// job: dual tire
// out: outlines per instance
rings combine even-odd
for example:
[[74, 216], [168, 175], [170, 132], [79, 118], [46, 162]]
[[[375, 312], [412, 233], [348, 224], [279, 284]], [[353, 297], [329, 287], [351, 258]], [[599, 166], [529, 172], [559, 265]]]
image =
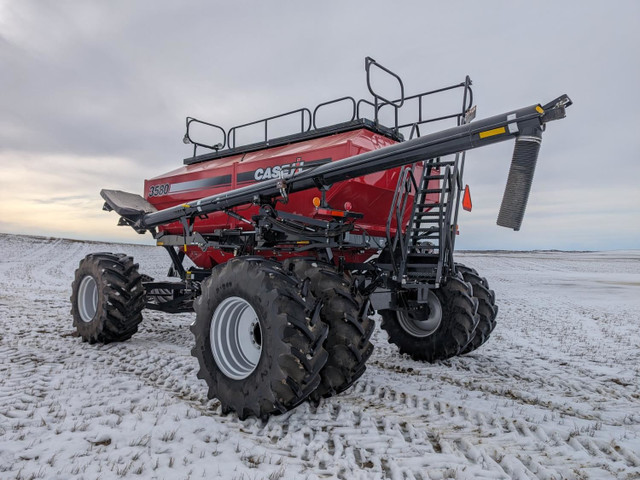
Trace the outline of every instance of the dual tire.
[[330, 329], [320, 320], [320, 304], [307, 299], [302, 290], [302, 284], [295, 275], [287, 271], [278, 263], [258, 258], [234, 258], [215, 268], [210, 276], [202, 285], [202, 293], [195, 302], [196, 319], [190, 328], [195, 337], [195, 346], [192, 351], [200, 366], [198, 377], [208, 384], [208, 398], [216, 398], [220, 401], [223, 414], [233, 411], [242, 419], [252, 415], [264, 419], [273, 414], [284, 413], [304, 401], [321, 383], [321, 371], [327, 362], [328, 354], [324, 346]]
[[495, 302], [495, 293], [490, 289], [487, 281], [478, 275], [476, 271], [463, 265], [456, 265], [457, 273], [444, 281], [440, 288], [429, 291], [427, 301], [423, 307], [413, 309], [381, 310], [382, 328], [387, 331], [390, 343], [397, 345], [401, 353], [407, 354], [416, 360], [433, 362], [472, 352], [485, 343], [495, 327], [498, 308]]
[[202, 295], [195, 301], [196, 318], [191, 328], [197, 342], [191, 353], [198, 359], [200, 369], [197, 376], [208, 384], [208, 397], [219, 399], [223, 413], [236, 412], [241, 419], [251, 416], [263, 418], [290, 410], [307, 399], [314, 401], [345, 391], [362, 375], [373, 347], [369, 340], [375, 326], [368, 316], [369, 303], [351, 289], [349, 278], [337, 272], [332, 266], [313, 259], [289, 259], [283, 265], [260, 258], [245, 258], [231, 260], [215, 268], [211, 276], [202, 284]]
[[142, 318], [142, 311], [145, 305], [145, 293], [142, 283], [142, 277], [138, 271], [138, 264], [133, 262], [133, 258], [124, 254], [102, 253], [94, 253], [85, 257], [79, 264], [72, 287], [71, 299], [73, 323], [80, 338], [90, 343], [106, 343], [126, 340], [136, 333]]
[[405, 308], [381, 310], [382, 327], [389, 334], [389, 342], [398, 346], [401, 353], [410, 355], [415, 360], [431, 362], [447, 359], [459, 355], [473, 337], [478, 322], [477, 309], [479, 304], [473, 296], [471, 287], [460, 275], [448, 278], [438, 289], [429, 291], [427, 302], [422, 307], [413, 309]]
[[495, 302], [495, 292], [489, 288], [489, 284], [486, 278], [480, 276], [476, 270], [461, 264], [456, 264], [457, 271], [462, 274], [463, 278], [472, 288], [473, 297], [478, 301], [478, 310], [477, 308], [478, 322], [473, 337], [469, 343], [462, 349], [461, 354], [466, 354], [474, 351], [481, 346], [488, 340], [496, 325], [496, 319], [498, 312], [498, 306]]
[[310, 300], [321, 301], [320, 317], [323, 323], [330, 329], [324, 346], [329, 355], [326, 364], [320, 372], [321, 379], [320, 386], [309, 395], [312, 402], [341, 393], [350, 387], [365, 371], [367, 361], [374, 350], [370, 340], [376, 325], [369, 317], [370, 303], [352, 288], [352, 282], [346, 273], [340, 273], [331, 265], [312, 258], [290, 258], [284, 262], [284, 268], [293, 272], [301, 279], [308, 282]]

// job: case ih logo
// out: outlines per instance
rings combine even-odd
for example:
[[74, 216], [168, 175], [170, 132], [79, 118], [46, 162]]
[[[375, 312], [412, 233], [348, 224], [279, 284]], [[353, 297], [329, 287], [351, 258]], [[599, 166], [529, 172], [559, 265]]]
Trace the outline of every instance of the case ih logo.
[[238, 173], [237, 178], [238, 183], [251, 181], [251, 182], [282, 178], [288, 178], [327, 163], [331, 162], [331, 158], [320, 159], [306, 162], [299, 157], [294, 162], [290, 163], [259, 168], [253, 171]]
[[305, 162], [298, 157], [295, 162], [288, 164], [278, 165], [271, 167], [267, 167], [264, 169], [260, 168], [255, 171], [254, 178], [257, 181], [279, 178], [289, 178], [296, 174], [301, 173], [304, 169], [303, 167]]

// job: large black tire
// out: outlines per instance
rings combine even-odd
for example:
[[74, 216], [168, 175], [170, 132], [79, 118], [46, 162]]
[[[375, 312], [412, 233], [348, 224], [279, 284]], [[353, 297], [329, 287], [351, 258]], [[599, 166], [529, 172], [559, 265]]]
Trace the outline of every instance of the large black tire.
[[198, 377], [208, 384], [208, 397], [219, 399], [223, 413], [236, 412], [241, 420], [251, 415], [265, 419], [270, 415], [283, 413], [303, 402], [320, 384], [320, 371], [327, 361], [327, 353], [322, 346], [328, 330], [320, 319], [319, 306], [307, 301], [300, 293], [301, 283], [293, 273], [285, 272], [278, 263], [256, 258], [235, 258], [213, 269], [212, 274], [202, 285], [202, 294], [194, 303], [196, 318], [190, 329], [196, 338], [192, 353], [199, 361]]
[[489, 338], [496, 325], [496, 318], [498, 311], [498, 306], [495, 302], [495, 292], [489, 288], [488, 281], [484, 278], [479, 276], [476, 270], [460, 264], [456, 264], [456, 269], [462, 274], [465, 281], [472, 285], [473, 297], [478, 300], [478, 311], [479, 321], [472, 339], [460, 354], [466, 354], [475, 350], [485, 343]]
[[375, 322], [369, 318], [369, 303], [359, 294], [351, 289], [351, 283], [346, 274], [339, 274], [332, 265], [310, 258], [292, 258], [284, 261], [284, 268], [295, 272], [300, 279], [309, 279], [309, 291], [314, 298], [321, 300], [320, 318], [329, 328], [329, 333], [323, 345], [329, 356], [328, 360], [321, 372], [321, 381], [319, 387], [308, 397], [313, 401], [317, 401], [321, 398], [340, 393], [349, 388], [365, 371], [367, 362], [373, 351], [373, 346], [369, 340], [375, 328]]
[[102, 253], [95, 253], [86, 256], [79, 264], [72, 287], [71, 297], [73, 324], [82, 340], [92, 343], [105, 343], [128, 340], [136, 332], [142, 320], [142, 311], [145, 305], [145, 293], [142, 282], [142, 277], [138, 272], [138, 264], [133, 262], [133, 258], [124, 254]]
[[395, 310], [387, 309], [378, 311], [382, 317], [382, 327], [389, 334], [389, 342], [398, 346], [401, 353], [410, 355], [413, 359], [422, 361], [433, 362], [453, 357], [461, 353], [473, 337], [478, 320], [477, 312], [478, 302], [472, 296], [472, 287], [459, 276], [450, 277], [437, 289], [431, 291], [429, 300], [431, 307], [429, 313], [421, 310], [411, 313], [399, 309]]

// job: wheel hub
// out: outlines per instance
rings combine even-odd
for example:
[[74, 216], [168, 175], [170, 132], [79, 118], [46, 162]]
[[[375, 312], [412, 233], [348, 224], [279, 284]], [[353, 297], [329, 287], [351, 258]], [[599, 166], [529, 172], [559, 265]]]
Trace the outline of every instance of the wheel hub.
[[83, 322], [88, 323], [92, 321], [96, 315], [98, 302], [98, 288], [95, 279], [91, 276], [87, 274], [81, 281], [78, 291], [78, 300], [77, 300], [80, 317]]
[[427, 303], [425, 307], [417, 310], [412, 310], [400, 309], [396, 312], [399, 325], [409, 334], [415, 337], [423, 338], [432, 335], [440, 326], [442, 319], [442, 306], [437, 296], [430, 289], [427, 298]]
[[262, 334], [260, 322], [254, 309], [249, 302], [239, 297], [233, 296], [225, 299], [217, 306], [212, 316], [210, 331], [210, 345], [216, 365], [226, 377], [236, 380], [246, 379], [256, 368], [260, 360], [262, 349]]

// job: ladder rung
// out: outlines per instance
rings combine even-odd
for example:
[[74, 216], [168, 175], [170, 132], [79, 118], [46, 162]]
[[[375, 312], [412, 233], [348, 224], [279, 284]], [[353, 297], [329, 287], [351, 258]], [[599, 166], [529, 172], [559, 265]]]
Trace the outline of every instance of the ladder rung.
[[[433, 273], [421, 272], [411, 271], [413, 272], [407, 272], [407, 275], [410, 277], [432, 277], [433, 275]], [[435, 274], [436, 269], [437, 268], [432, 268], [432, 269]]]
[[431, 264], [406, 264], [407, 269], [419, 270], [423, 271], [428, 270], [435, 270], [437, 267], [437, 265]]
[[434, 162], [428, 163], [427, 162], [426, 167], [432, 167], [437, 168], [441, 166], [449, 166], [454, 165], [455, 161], [443, 161], [441, 162]]
[[435, 253], [413, 253], [413, 252], [408, 254], [408, 258], [410, 259], [417, 258], [423, 258], [427, 259], [428, 258], [432, 259], [436, 258], [435, 259], [439, 258], [439, 254]]
[[411, 235], [414, 236], [421, 232], [436, 233], [440, 232], [440, 227], [438, 223], [436, 223], [429, 226], [414, 226], [411, 230]]
[[414, 224], [418, 225], [424, 223], [426, 224], [431, 223], [439, 223], [439, 219], [434, 216], [432, 217], [427, 217], [419, 219], [414, 219]]

